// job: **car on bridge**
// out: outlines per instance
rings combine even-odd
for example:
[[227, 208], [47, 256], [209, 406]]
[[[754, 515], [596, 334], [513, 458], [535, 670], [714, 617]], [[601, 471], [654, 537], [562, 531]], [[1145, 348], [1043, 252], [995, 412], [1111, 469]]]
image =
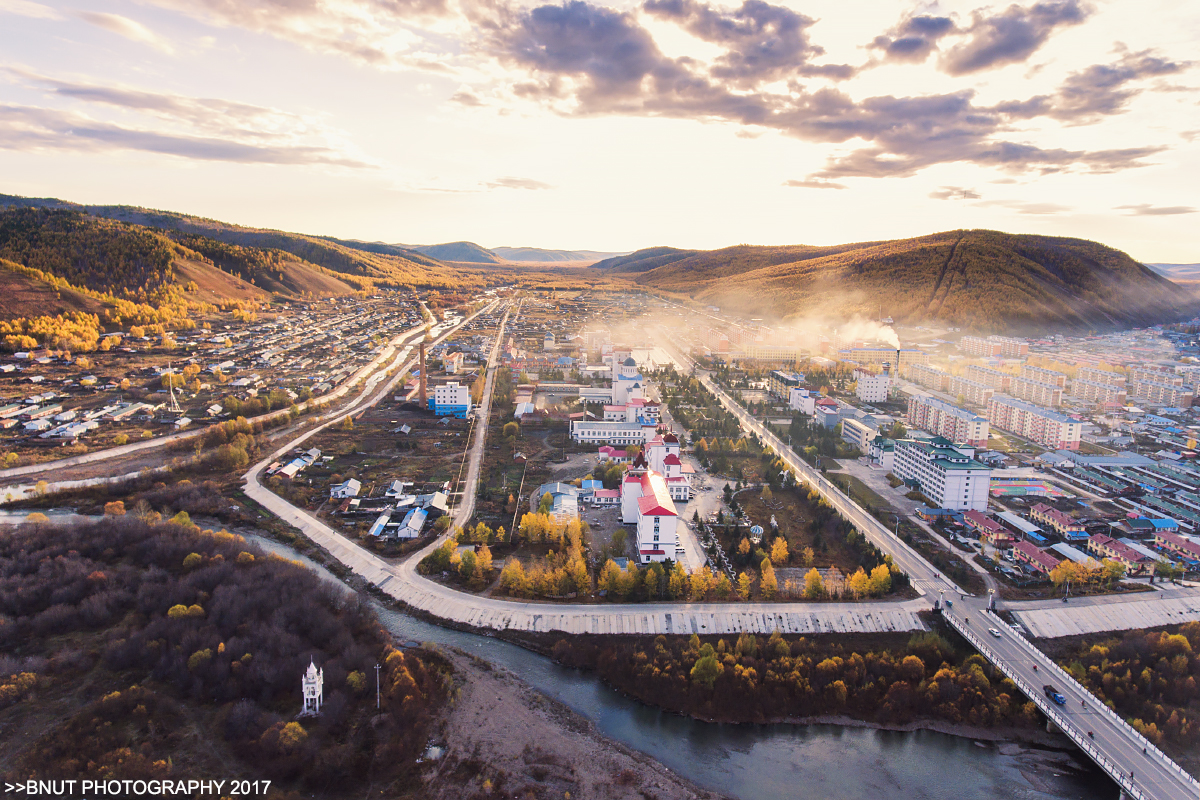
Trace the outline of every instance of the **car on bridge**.
[[1001, 638], [1002, 636], [1001, 632], [997, 629], [993, 627], [988, 629], [989, 633], [996, 638]]
[[1046, 684], [1043, 688], [1044, 692], [1048, 698], [1058, 705], [1065, 705], [1067, 699], [1061, 694], [1051, 685]]

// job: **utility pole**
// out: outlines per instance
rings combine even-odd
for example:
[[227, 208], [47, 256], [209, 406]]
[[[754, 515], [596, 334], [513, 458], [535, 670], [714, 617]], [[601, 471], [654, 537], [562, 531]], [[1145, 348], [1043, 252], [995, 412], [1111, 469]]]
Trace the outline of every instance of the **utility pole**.
[[381, 707], [380, 676], [381, 665], [377, 663], [374, 667], [376, 673], [377, 691], [377, 712]]

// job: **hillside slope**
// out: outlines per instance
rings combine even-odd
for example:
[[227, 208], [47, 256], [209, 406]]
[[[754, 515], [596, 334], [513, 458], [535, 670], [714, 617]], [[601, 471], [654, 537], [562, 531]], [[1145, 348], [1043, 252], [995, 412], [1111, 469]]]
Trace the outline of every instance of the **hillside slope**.
[[461, 241], [457, 242], [417, 246], [413, 249], [430, 257], [443, 261], [473, 263], [500, 263], [502, 259], [492, 252], [473, 242]]
[[618, 256], [602, 260], [593, 265], [596, 269], [603, 269], [611, 273], [642, 273], [680, 261], [684, 259], [704, 253], [704, 251], [679, 249], [661, 246], [659, 247], [645, 248], [623, 256]]
[[888, 315], [905, 324], [938, 323], [988, 331], [1096, 330], [1158, 323], [1191, 315], [1195, 310], [1191, 295], [1122, 252], [1097, 243], [1077, 239], [1011, 234], [982, 230], [957, 230], [904, 240], [821, 247], [758, 247], [743, 245], [679, 257], [679, 253], [637, 254], [595, 266], [630, 273], [638, 284], [719, 305], [731, 311], [781, 318], [809, 316], [843, 317]]
[[491, 247], [491, 252], [503, 259], [514, 262], [533, 263], [560, 263], [593, 262], [628, 254], [585, 250], [557, 250], [532, 247]]
[[30, 198], [0, 195], [0, 206], [66, 209], [84, 212], [93, 216], [185, 234], [198, 235], [227, 244], [288, 253], [296, 259], [340, 274], [342, 280], [347, 280], [356, 288], [366, 288], [368, 283], [385, 287], [417, 287], [460, 288], [470, 284], [460, 273], [425, 255], [387, 245], [354, 242], [267, 229], [245, 227], [189, 215], [130, 206], [108, 205], [85, 206], [51, 198]]

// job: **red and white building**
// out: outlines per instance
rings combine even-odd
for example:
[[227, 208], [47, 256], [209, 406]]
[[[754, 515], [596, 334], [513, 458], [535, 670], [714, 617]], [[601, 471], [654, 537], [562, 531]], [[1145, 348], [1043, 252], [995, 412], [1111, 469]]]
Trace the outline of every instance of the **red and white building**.
[[1191, 560], [1200, 560], [1200, 544], [1177, 534], [1164, 531], [1156, 531], [1154, 538], [1155, 544], [1162, 549]]
[[989, 517], [977, 510], [969, 510], [964, 513], [964, 524], [979, 533], [981, 541], [998, 549], [1005, 549], [1012, 546], [1015, 538], [1012, 532], [1000, 522]]
[[1083, 422], [1055, 411], [1004, 395], [996, 395], [988, 402], [987, 419], [996, 428], [1014, 433], [1052, 450], [1079, 450]]
[[1042, 525], [1051, 529], [1060, 536], [1067, 538], [1072, 538], [1072, 534], [1084, 533], [1086, 529], [1084, 523], [1044, 503], [1039, 503], [1030, 510], [1030, 519]]
[[664, 476], [652, 471], [648, 471], [641, 475], [626, 475], [621, 490], [622, 523], [635, 525], [639, 563], [646, 564], [656, 561], [676, 560], [678, 515]]
[[1141, 571], [1152, 560], [1127, 545], [1104, 534], [1098, 534], [1090, 537], [1088, 544], [1088, 550], [1098, 558], [1114, 560], [1124, 565], [1129, 573], [1133, 573]]

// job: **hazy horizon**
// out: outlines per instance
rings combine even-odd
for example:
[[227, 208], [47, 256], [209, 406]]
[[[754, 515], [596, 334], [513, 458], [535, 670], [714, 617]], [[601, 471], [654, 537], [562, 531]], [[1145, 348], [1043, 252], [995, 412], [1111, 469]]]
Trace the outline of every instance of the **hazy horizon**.
[[656, 245], [708, 249], [738, 244], [829, 244], [903, 238], [964, 227], [1093, 239], [1123, 250], [1141, 262], [1200, 263], [1191, 187], [1200, 171], [1200, 123], [1197, 119], [1200, 8], [1165, 2], [926, 3], [710, 3], [688, 0], [606, 3], [575, 0], [559, 5], [502, 0], [246, 0], [101, 0], [82, 10], [62, 2], [0, 0], [5, 63], [0, 66], [0, 161], [5, 193], [171, 210], [251, 226], [384, 242], [532, 242], [529, 247], [625, 252]]

